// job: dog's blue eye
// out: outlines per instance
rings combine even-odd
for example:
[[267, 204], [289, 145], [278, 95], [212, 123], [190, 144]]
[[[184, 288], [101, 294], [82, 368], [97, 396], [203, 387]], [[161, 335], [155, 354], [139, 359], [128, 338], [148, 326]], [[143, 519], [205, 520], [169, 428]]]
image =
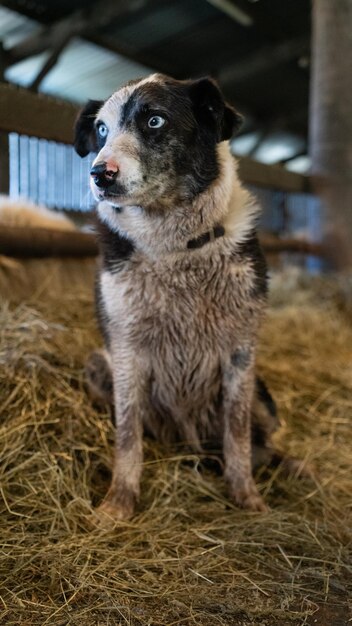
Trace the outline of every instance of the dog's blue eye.
[[108, 132], [107, 126], [105, 124], [101, 123], [102, 124], [99, 124], [97, 129], [98, 131], [99, 136], [104, 139], [107, 136]]
[[166, 120], [162, 117], [160, 116], [155, 115], [157, 116], [152, 116], [148, 121], [148, 127], [154, 129], [160, 128], [164, 125]]

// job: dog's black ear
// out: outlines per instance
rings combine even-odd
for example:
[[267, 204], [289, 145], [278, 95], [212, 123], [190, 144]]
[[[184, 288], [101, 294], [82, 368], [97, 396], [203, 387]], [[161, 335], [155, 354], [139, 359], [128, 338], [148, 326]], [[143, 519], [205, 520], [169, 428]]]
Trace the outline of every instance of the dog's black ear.
[[218, 142], [230, 139], [239, 129], [243, 120], [242, 116], [231, 106], [225, 101], [220, 90], [215, 81], [210, 78], [204, 78], [190, 82], [190, 96], [194, 105], [195, 114], [197, 118], [201, 123], [206, 124], [216, 132], [216, 138]]
[[87, 156], [90, 152], [96, 152], [98, 148], [94, 124], [95, 118], [98, 111], [101, 107], [104, 101], [89, 100], [85, 106], [80, 112], [76, 120], [75, 126], [74, 147], [79, 156], [83, 157]]

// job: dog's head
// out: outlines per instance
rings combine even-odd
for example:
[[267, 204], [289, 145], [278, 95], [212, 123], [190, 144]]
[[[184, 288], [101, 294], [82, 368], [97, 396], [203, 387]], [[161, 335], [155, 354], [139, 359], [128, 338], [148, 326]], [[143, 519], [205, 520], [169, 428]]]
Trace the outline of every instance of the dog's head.
[[226, 103], [217, 85], [209, 78], [192, 81], [179, 81], [156, 73], [149, 78], [131, 82], [116, 92], [105, 102], [90, 101], [82, 111], [76, 123], [75, 147], [80, 157], [98, 151], [91, 172], [91, 188], [96, 200], [106, 200], [114, 206], [131, 205], [165, 207], [176, 201], [191, 200], [205, 189], [218, 177], [219, 167], [216, 148], [218, 143], [230, 139], [239, 127], [242, 117]]

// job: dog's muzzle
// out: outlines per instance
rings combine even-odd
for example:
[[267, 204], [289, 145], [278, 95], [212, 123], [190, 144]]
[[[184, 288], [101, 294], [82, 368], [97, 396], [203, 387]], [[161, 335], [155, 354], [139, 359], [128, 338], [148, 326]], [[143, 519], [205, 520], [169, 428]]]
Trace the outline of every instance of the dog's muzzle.
[[110, 169], [107, 169], [107, 163], [99, 163], [91, 168], [90, 174], [96, 186], [103, 189], [106, 189], [114, 185], [118, 173], [118, 169], [114, 170]]

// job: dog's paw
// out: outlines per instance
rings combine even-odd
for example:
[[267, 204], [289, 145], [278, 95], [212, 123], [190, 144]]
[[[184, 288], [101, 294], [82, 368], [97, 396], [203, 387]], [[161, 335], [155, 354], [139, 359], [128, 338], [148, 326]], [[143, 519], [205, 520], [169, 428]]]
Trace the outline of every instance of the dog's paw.
[[133, 514], [133, 510], [116, 505], [108, 501], [104, 501], [98, 508], [93, 511], [88, 520], [89, 527], [92, 529], [96, 529], [106, 531], [113, 530], [114, 528], [119, 522], [126, 521], [131, 518]]
[[269, 512], [269, 508], [266, 504], [263, 499], [258, 492], [254, 493], [246, 494], [242, 500], [239, 503], [241, 507], [247, 510], [256, 512], [260, 512], [264, 513]]
[[267, 512], [270, 510], [259, 493], [255, 484], [253, 480], [249, 484], [240, 488], [232, 488], [230, 494], [232, 499], [237, 505], [246, 510], [257, 512]]
[[290, 457], [285, 457], [282, 462], [282, 470], [285, 477], [292, 478], [307, 479], [313, 481], [317, 476], [315, 469], [311, 465], [297, 459]]
[[318, 477], [318, 475], [315, 467], [305, 460], [300, 460], [294, 457], [289, 456], [277, 451], [273, 451], [270, 466], [274, 468], [279, 468], [279, 470], [285, 478], [302, 479], [307, 479], [313, 481]]

